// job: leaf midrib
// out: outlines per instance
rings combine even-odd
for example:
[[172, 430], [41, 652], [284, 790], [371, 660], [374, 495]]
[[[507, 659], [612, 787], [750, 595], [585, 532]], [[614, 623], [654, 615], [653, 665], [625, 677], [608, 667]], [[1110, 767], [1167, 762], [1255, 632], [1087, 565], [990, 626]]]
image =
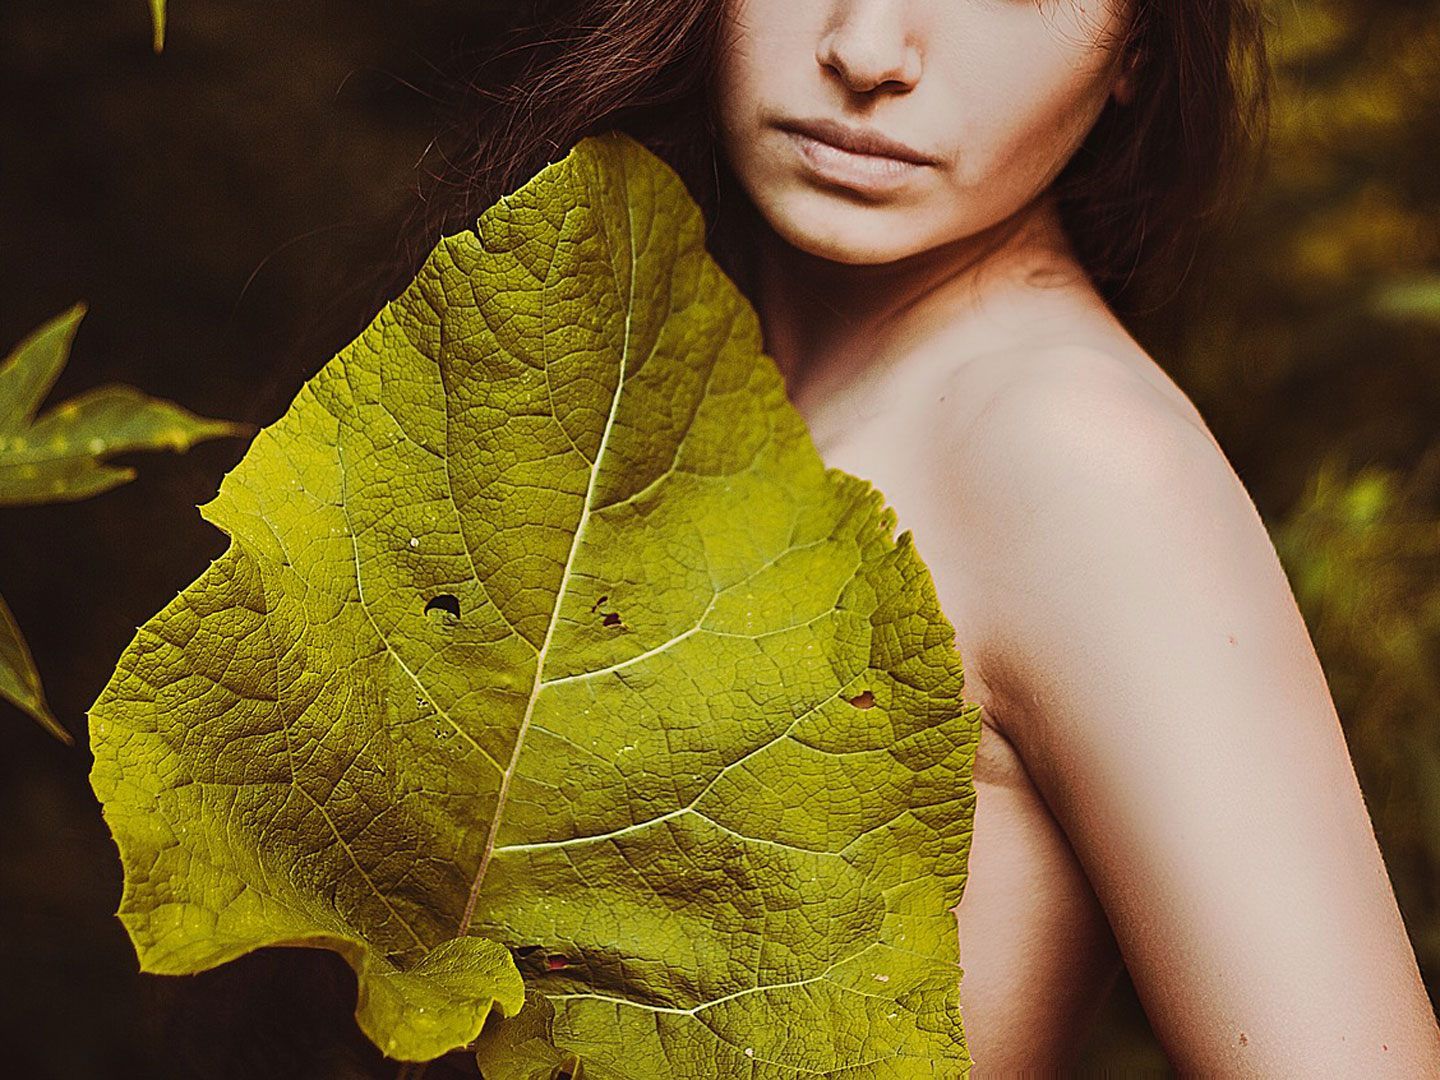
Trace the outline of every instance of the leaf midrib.
[[[626, 215], [630, 270], [619, 374], [605, 426], [592, 463], [581, 512], [562, 573], [545, 636], [537, 654], [534, 678], [510, 760], [502, 774], [501, 784], [482, 855], [457, 931], [457, 936], [464, 936], [468, 931], [488, 866], [492, 858], [508, 792], [544, 681], [545, 663], [571, 577], [571, 570], [592, 511], [596, 484], [628, 375], [638, 262], [638, 247], [627, 179], [622, 189]], [[612, 251], [611, 263], [613, 272], [614, 260]], [[619, 169], [624, 176], [623, 163]]]

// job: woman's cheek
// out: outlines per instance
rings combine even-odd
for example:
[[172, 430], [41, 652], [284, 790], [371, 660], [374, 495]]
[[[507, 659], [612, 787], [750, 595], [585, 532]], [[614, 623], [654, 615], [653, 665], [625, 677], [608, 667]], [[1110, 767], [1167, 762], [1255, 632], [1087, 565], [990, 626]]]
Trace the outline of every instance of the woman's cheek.
[[[1007, 105], [990, 112], [988, 124], [968, 148], [980, 155], [970, 159], [965, 182], [984, 188], [1015, 209], [1045, 188], [1078, 148], [1097, 117], [1104, 98], [1096, 100], [1095, 87], [1089, 82], [1082, 85], [1064, 84], [1051, 87], [1046, 94], [1017, 100], [1012, 98]], [[967, 146], [959, 148], [963, 172]]]

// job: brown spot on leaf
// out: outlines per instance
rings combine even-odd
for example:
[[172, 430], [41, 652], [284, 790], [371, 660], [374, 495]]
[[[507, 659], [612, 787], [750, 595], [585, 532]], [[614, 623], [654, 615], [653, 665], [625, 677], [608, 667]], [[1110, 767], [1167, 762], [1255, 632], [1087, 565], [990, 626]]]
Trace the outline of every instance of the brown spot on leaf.
[[850, 704], [856, 708], [867, 709], [873, 707], [875, 703], [875, 699], [872, 690], [866, 689], [860, 693], [847, 699]]
[[552, 971], [558, 970], [562, 969], [568, 965], [568, 959], [563, 956], [552, 956], [547, 957], [547, 968]]
[[625, 625], [621, 617], [617, 612], [599, 612], [600, 606], [610, 597], [606, 594], [598, 597], [589, 609], [591, 613], [600, 613], [602, 617], [602, 624], [608, 627], [619, 626], [624, 629]]
[[1248, 1039], [1245, 1033], [1241, 1032], [1239, 1036], [1239, 1040], [1240, 1045], [1248, 1045]]

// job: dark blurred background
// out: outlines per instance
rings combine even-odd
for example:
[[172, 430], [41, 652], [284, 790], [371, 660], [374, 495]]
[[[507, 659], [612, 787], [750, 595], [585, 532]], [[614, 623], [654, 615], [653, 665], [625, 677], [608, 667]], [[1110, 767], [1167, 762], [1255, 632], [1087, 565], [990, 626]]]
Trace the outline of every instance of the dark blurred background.
[[[278, 418], [305, 379], [360, 332], [404, 275], [405, 225], [437, 161], [436, 126], [463, 102], [459, 83], [521, 5], [465, 0], [348, 1], [173, 0], [164, 55], [153, 55], [143, 0], [3, 0], [0, 16], [0, 357], [35, 327], [82, 298], [90, 307], [51, 402], [106, 381], [123, 381], [207, 415], [267, 424]], [[1433, 999], [1440, 990], [1440, 162], [1440, 6], [1435, 0], [1274, 0], [1272, 7], [1278, 99], [1269, 169], [1210, 273], [1136, 329], [1208, 419], [1269, 524], [1324, 662], [1382, 847]], [[8, 991], [0, 1017], [0, 1054], [12, 1074], [30, 1077], [392, 1076], [353, 1025], [354, 979], [333, 955], [273, 949], [190, 979], [142, 977], [118, 920], [119, 863], [87, 781], [87, 751], [62, 746], [19, 712], [0, 702], [0, 958]], [[129, 454], [137, 480], [86, 502], [0, 510], [0, 588], [28, 639], [55, 713], [83, 745], [86, 713], [137, 627], [198, 576], [227, 544], [195, 511], [244, 452], [244, 440], [222, 439], [179, 454]], [[1128, 985], [1120, 986], [1082, 1057], [1093, 1071], [1166, 1069]]]

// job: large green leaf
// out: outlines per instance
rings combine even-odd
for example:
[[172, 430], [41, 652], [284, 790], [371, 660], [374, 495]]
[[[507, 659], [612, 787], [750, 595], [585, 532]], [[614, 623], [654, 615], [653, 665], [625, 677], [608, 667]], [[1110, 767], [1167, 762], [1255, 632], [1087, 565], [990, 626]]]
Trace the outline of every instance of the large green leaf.
[[[78, 303], [32, 332], [0, 365], [0, 507], [77, 500], [97, 494], [134, 478], [134, 468], [106, 465], [102, 459], [118, 452], [169, 448], [183, 451], [198, 441], [222, 436], [253, 434], [252, 426], [199, 417], [169, 402], [151, 398], [127, 386], [110, 384], [82, 393], [35, 417], [69, 358], [70, 348], [86, 307]], [[28, 713], [66, 744], [74, 741], [48, 707], [30, 652], [8, 608], [0, 600], [0, 695]]]
[[958, 1010], [958, 942], [953, 912], [966, 880], [980, 707], [962, 700], [961, 658], [911, 538], [870, 483], [824, 466], [762, 345], [755, 313], [704, 249], [704, 221], [676, 174], [632, 139], [613, 133], [587, 139], [482, 216], [476, 230], [441, 239], [413, 283], [307, 385], [200, 510], [233, 539], [228, 551], [138, 633], [90, 714], [95, 783], [126, 868], [121, 914], [147, 971], [194, 972], [269, 943], [337, 946], [361, 973], [361, 1024], [392, 1057], [419, 1060], [474, 1039], [493, 996], [501, 1006], [481, 1037], [525, 1044], [536, 1028], [504, 1033], [522, 995], [497, 969], [450, 982], [451, 1008], [427, 1000], [428, 1042], [364, 1015], [367, 982], [382, 968], [400, 996], [421, 993], [434, 949], [506, 950], [554, 1010], [554, 1042], [581, 1057], [590, 1080], [735, 1076], [961, 1077], [969, 1070]]

